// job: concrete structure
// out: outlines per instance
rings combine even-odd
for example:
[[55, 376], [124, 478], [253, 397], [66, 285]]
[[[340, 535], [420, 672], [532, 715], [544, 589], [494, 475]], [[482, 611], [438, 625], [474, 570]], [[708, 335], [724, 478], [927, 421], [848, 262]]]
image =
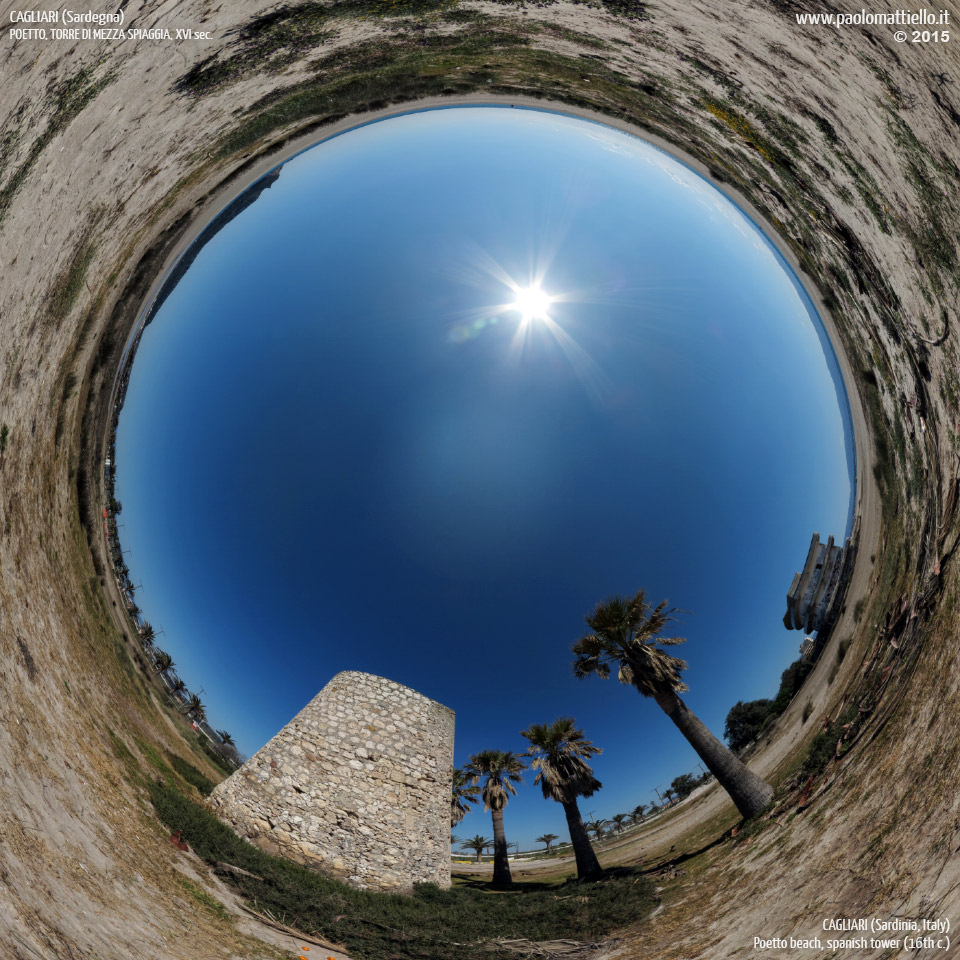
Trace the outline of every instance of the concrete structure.
[[209, 799], [213, 810], [239, 833], [263, 849], [315, 868], [362, 888], [390, 891], [409, 891], [414, 883], [427, 881], [450, 886], [450, 803], [454, 731], [454, 711], [397, 683], [365, 673], [350, 671], [337, 674], [299, 714], [233, 775], [215, 788]]
[[784, 617], [784, 624], [787, 629], [803, 630], [808, 633], [820, 630], [828, 620], [834, 604], [843, 591], [850, 565], [847, 561], [851, 554], [849, 537], [843, 547], [836, 546], [832, 535], [824, 545], [820, 543], [819, 534], [814, 532], [803, 571], [795, 574], [787, 595], [787, 611]]

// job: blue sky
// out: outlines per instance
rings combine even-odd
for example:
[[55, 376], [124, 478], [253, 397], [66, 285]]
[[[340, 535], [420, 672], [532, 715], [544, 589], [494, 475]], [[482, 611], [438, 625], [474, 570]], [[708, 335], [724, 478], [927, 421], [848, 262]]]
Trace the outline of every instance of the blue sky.
[[[696, 757], [656, 704], [617, 682], [573, 679], [569, 648], [598, 600], [639, 589], [685, 610], [674, 632], [686, 638], [688, 704], [718, 735], [734, 701], [771, 695], [803, 636], [783, 629], [785, 594], [815, 531], [840, 537], [847, 527], [850, 498], [848, 444], [834, 380], [809, 303], [780, 257], [743, 213], [696, 174], [640, 140], [586, 121], [530, 110], [459, 108], [406, 114], [333, 138], [287, 163], [274, 184], [205, 246], [144, 333], [119, 424], [117, 457], [124, 543], [142, 607], [191, 690], [201, 688], [212, 724], [230, 730], [242, 751], [252, 755], [341, 669], [366, 670], [408, 685], [456, 710], [456, 763], [481, 748], [524, 749], [522, 727], [572, 714], [603, 751], [594, 766], [605, 787], [582, 807], [604, 817], [650, 800], [652, 788], [696, 767]], [[527, 846], [544, 830], [566, 836], [562, 809], [542, 799], [530, 776], [504, 815], [509, 838]], [[512, 288], [538, 280], [552, 301], [549, 320], [522, 321]], [[478, 811], [456, 833], [490, 835], [490, 816]]]

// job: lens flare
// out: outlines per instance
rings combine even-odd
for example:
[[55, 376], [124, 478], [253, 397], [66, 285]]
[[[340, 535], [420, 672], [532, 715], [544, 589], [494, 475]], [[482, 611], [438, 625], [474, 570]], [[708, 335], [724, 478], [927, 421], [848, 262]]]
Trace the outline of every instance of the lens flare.
[[511, 306], [515, 310], [519, 312], [525, 322], [538, 319], [549, 319], [549, 308], [554, 299], [535, 284], [524, 288], [517, 288], [515, 299]]

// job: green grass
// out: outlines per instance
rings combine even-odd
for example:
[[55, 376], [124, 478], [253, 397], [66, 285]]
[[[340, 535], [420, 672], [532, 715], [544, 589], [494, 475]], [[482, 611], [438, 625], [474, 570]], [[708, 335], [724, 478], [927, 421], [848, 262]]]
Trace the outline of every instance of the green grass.
[[221, 902], [216, 899], [186, 878], [177, 878], [183, 887], [194, 900], [218, 919], [227, 922], [232, 922], [233, 918]]
[[198, 769], [178, 755], [168, 752], [167, 756], [171, 766], [185, 780], [195, 786], [202, 795], [206, 796], [210, 794], [216, 785]]
[[647, 914], [652, 904], [649, 883], [638, 874], [623, 870], [596, 883], [520, 884], [507, 891], [492, 891], [482, 883], [443, 890], [432, 884], [419, 884], [410, 896], [364, 892], [287, 860], [264, 853], [236, 835], [205, 808], [166, 783], [159, 781], [151, 783], [150, 796], [160, 820], [171, 830], [179, 829], [194, 851], [208, 863], [228, 863], [253, 875], [249, 876], [223, 871], [218, 874], [256, 907], [285, 918], [286, 923], [304, 932], [343, 944], [355, 960], [475, 960], [479, 955], [492, 960], [506, 960], [517, 955], [485, 945], [496, 938], [594, 940]]
[[163, 759], [152, 746], [140, 737], [135, 737], [134, 739], [138, 749], [150, 765], [160, 772], [167, 784], [174, 787], [176, 784], [175, 776], [172, 769]]

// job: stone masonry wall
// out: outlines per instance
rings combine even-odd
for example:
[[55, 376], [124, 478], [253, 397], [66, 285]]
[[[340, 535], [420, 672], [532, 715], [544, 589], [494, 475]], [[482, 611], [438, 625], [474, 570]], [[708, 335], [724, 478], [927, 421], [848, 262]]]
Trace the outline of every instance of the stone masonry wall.
[[299, 714], [233, 775], [215, 788], [209, 800], [215, 813], [258, 846], [370, 890], [408, 891], [415, 882], [430, 881], [447, 888], [450, 884], [450, 800], [454, 729], [454, 711], [400, 684], [365, 673], [350, 671], [337, 674]]

